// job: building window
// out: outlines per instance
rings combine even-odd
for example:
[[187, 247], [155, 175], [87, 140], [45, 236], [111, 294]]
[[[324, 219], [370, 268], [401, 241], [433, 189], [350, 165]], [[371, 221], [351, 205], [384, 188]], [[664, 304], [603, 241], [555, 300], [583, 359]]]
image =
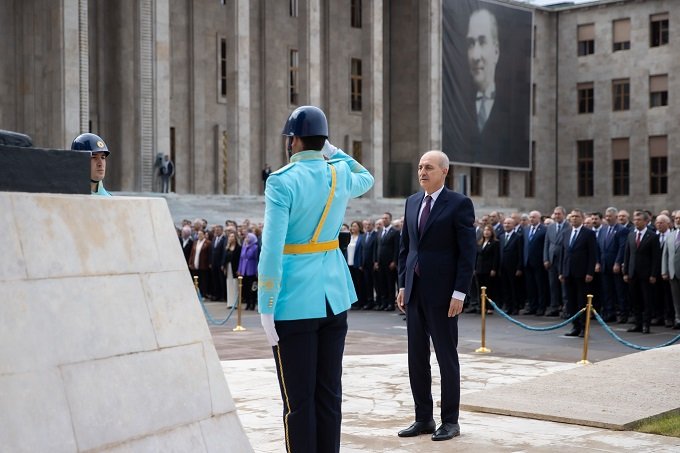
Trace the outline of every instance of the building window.
[[594, 142], [591, 140], [577, 141], [577, 171], [578, 197], [594, 196]]
[[360, 163], [363, 161], [362, 148], [362, 142], [360, 141], [352, 141], [352, 156], [356, 161]]
[[351, 0], [351, 27], [356, 28], [362, 28], [362, 0]]
[[223, 37], [218, 37], [218, 102], [223, 103], [227, 102], [227, 40]]
[[351, 111], [362, 111], [362, 63], [361, 59], [352, 58], [351, 61], [350, 91], [351, 95]]
[[579, 25], [577, 30], [578, 42], [578, 56], [584, 56], [594, 54], [595, 50], [594, 46], [595, 34], [595, 28], [594, 24], [588, 24], [584, 25]]
[[587, 83], [580, 83], [577, 85], [578, 101], [578, 111], [580, 114], [585, 113], [592, 113], [594, 110], [594, 90], [592, 81]]
[[482, 168], [478, 167], [470, 167], [470, 196], [482, 196]]
[[536, 114], [536, 84], [532, 84], [532, 116], [535, 116]]
[[537, 35], [537, 27], [535, 24], [533, 27], [533, 33], [532, 52], [532, 57], [535, 58], [536, 58]]
[[630, 49], [630, 19], [622, 19], [613, 21], [613, 52]]
[[535, 190], [536, 158], [536, 142], [532, 140], [531, 145], [531, 170], [525, 173], [525, 198], [531, 198], [535, 197]]
[[668, 75], [664, 74], [665, 75], [658, 75], [650, 76], [649, 80], [650, 92], [650, 108], [664, 106], [668, 106]]
[[650, 194], [667, 194], [667, 181], [668, 177], [667, 164], [667, 136], [654, 136], [649, 138], [650, 168]]
[[617, 80], [612, 80], [612, 87], [613, 111], [624, 111], [630, 109], [630, 83], [629, 79], [621, 79]]
[[664, 13], [660, 14], [657, 14], [650, 16], [650, 47], [656, 47], [668, 44], [669, 40], [669, 17], [668, 13]]
[[629, 155], [629, 138], [620, 138], [618, 139], [612, 139], [611, 145], [613, 169], [613, 196], [620, 196], [629, 195], [629, 182], [630, 178], [629, 167], [630, 160]]
[[292, 48], [289, 53], [289, 103], [297, 106], [299, 99], [299, 69], [298, 50]]
[[290, 17], [298, 17], [298, 0], [289, 0], [289, 13]]
[[498, 197], [509, 197], [509, 183], [510, 181], [509, 170], [505, 170], [501, 169], [502, 170], [498, 170]]

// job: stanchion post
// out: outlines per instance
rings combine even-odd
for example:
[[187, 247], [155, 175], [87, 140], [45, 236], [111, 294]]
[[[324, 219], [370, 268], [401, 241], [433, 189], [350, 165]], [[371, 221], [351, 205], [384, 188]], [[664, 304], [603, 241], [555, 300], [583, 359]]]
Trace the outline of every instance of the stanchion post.
[[199, 291], [199, 287], [198, 276], [194, 276], [193, 279], [195, 290], [198, 297]]
[[584, 340], [582, 360], [576, 363], [584, 366], [592, 363], [587, 360], [588, 348], [589, 334], [590, 324], [590, 320], [592, 308], [592, 303], [593, 295], [588, 293], [587, 298], [587, 305], [585, 314], [586, 318], [585, 325]]
[[239, 292], [237, 314], [237, 326], [232, 330], [236, 332], [241, 331], [246, 331], [246, 328], [242, 327], [241, 323], [242, 313], [242, 295], [243, 277], [238, 275]]
[[486, 292], [486, 286], [482, 286], [481, 289], [481, 347], [475, 350], [476, 353], [489, 353], [492, 351], [486, 347], [485, 338], [485, 332], [486, 310], [486, 301], [487, 297]]

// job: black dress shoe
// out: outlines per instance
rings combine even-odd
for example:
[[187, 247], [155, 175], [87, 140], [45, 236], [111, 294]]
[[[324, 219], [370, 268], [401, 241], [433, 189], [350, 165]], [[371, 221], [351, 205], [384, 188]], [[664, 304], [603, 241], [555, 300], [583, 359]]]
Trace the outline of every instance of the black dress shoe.
[[545, 311], [540, 309], [536, 311], [535, 315], [538, 316], [543, 316], [545, 315]]
[[666, 320], [665, 323], [665, 327], [668, 328], [672, 328], [674, 324], [672, 320]]
[[532, 309], [525, 309], [520, 312], [520, 314], [525, 315], [535, 315], [536, 313], [536, 311]]
[[618, 320], [618, 324], [626, 324], [628, 321], [628, 317], [624, 316], [620, 316]]
[[659, 318], [654, 318], [653, 320], [652, 318], [650, 325], [653, 326], [662, 326], [663, 324], [663, 320]]
[[430, 434], [434, 432], [436, 426], [434, 420], [432, 420], [425, 422], [421, 422], [417, 421], [407, 428], [402, 430], [398, 432], [398, 437], [413, 437], [417, 436], [421, 434]]
[[571, 331], [565, 334], [564, 335], [564, 336], [569, 337], [577, 337], [581, 334], [581, 330], [577, 329], [572, 329]]
[[642, 328], [642, 333], [645, 334], [649, 334], [650, 332], [650, 326], [648, 325], [644, 325]]
[[362, 310], [373, 310], [375, 306], [373, 303], [368, 303], [362, 307]]
[[552, 311], [548, 311], [545, 315], [547, 317], [558, 317], [560, 313], [558, 312], [560, 311], [553, 310]]
[[447, 440], [451, 439], [460, 435], [460, 429], [459, 424], [449, 423], [443, 423], [434, 433], [432, 436], [432, 441], [440, 441]]
[[673, 329], [676, 330], [680, 330], [680, 323], [676, 323], [673, 325]]
[[374, 311], [382, 311], [385, 307], [385, 305], [381, 304], [374, 307]]
[[642, 326], [638, 325], [636, 325], [627, 329], [627, 332], [642, 332], [643, 330]]
[[385, 306], [384, 311], [395, 311], [395, 307], [394, 304], [389, 305]]

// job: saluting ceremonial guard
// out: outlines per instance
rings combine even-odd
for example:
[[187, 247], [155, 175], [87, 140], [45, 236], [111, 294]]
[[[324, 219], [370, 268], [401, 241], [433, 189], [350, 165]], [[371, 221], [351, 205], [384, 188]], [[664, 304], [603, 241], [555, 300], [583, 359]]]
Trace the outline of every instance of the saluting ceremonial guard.
[[291, 452], [338, 452], [340, 445], [342, 359], [347, 329], [347, 311], [357, 299], [347, 264], [339, 248], [338, 235], [349, 199], [366, 193], [373, 184], [373, 176], [351, 157], [328, 143], [328, 124], [323, 110], [313, 106], [302, 106], [293, 111], [285, 124], [282, 134], [286, 137], [290, 163], [268, 177], [265, 192], [265, 215], [259, 271], [258, 301], [262, 324], [273, 350], [283, 403], [283, 415], [286, 451]]

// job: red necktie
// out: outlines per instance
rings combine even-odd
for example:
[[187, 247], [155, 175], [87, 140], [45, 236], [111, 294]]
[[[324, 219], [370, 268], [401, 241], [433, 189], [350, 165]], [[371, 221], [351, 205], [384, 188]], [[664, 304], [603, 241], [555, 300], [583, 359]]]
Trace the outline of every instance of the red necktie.
[[636, 247], [639, 248], [641, 240], [641, 232], [639, 231], [637, 232], [636, 243]]

